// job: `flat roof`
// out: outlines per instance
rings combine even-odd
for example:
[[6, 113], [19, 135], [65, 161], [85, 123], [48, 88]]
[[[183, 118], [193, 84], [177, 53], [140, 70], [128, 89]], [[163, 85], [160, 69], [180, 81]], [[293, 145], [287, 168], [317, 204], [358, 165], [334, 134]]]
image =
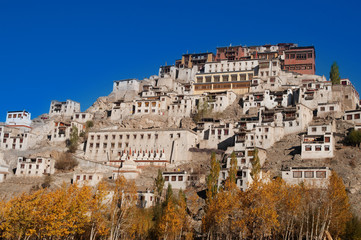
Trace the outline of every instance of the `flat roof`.
[[115, 133], [118, 132], [157, 132], [174, 131], [186, 131], [190, 132], [194, 134], [197, 134], [193, 131], [188, 129], [174, 128], [150, 128], [146, 129], [119, 129], [99, 130], [89, 131], [89, 133], [95, 133], [100, 132], [98, 133], [105, 132]]
[[30, 113], [28, 111], [22, 110], [20, 111], [9, 111], [6, 113], [10, 113], [21, 112]]

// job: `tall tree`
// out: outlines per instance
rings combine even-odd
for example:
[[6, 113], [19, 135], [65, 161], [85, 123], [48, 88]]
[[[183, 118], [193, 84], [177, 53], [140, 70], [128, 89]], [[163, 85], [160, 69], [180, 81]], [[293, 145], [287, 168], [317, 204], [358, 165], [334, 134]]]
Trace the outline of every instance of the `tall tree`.
[[216, 154], [214, 153], [212, 153], [211, 158], [211, 166], [210, 173], [207, 177], [207, 201], [211, 201], [218, 191], [218, 181], [220, 170], [220, 164], [218, 160], [216, 158]]
[[259, 175], [257, 174], [259, 174], [261, 170], [261, 166], [260, 161], [258, 154], [258, 149], [256, 148], [255, 147], [253, 155], [253, 159], [251, 161], [252, 166], [251, 175], [253, 178], [257, 176]]
[[331, 67], [330, 75], [330, 79], [333, 85], [334, 84], [340, 84], [340, 79], [339, 68], [336, 62], [334, 62]]
[[156, 195], [156, 199], [157, 203], [160, 202], [162, 195], [163, 190], [165, 181], [163, 177], [162, 172], [159, 168], [158, 170], [158, 174], [156, 178], [155, 179], [154, 186], [155, 184]]

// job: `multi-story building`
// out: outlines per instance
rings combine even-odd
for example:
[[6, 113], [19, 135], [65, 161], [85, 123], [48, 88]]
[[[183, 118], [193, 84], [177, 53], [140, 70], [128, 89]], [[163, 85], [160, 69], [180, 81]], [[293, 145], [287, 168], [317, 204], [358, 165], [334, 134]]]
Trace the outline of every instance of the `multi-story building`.
[[124, 160], [130, 155], [137, 164], [145, 163], [150, 164], [156, 163], [159, 161], [167, 163], [179, 163], [188, 161], [190, 158], [189, 148], [196, 147], [197, 137], [196, 132], [184, 129], [123, 129], [121, 130], [108, 130], [90, 131], [88, 138], [85, 155], [88, 159], [92, 159], [98, 161], [107, 162], [111, 160], [121, 160], [124, 156]]
[[195, 66], [197, 66], [197, 70], [201, 72], [203, 72], [205, 63], [209, 62], [213, 62], [215, 57], [213, 53], [208, 53], [207, 51], [207, 53], [187, 54], [182, 55], [182, 59], [181, 60], [176, 62], [176, 66], [180, 68], [192, 68]]
[[9, 127], [13, 127], [27, 129], [31, 129], [30, 124], [31, 126], [31, 114], [28, 112], [24, 110], [25, 111], [8, 111], [7, 113], [6, 122], [6, 126]]
[[333, 101], [337, 101], [341, 103], [343, 110], [347, 111], [349, 110], [353, 110], [357, 109], [360, 105], [360, 98], [359, 94], [349, 79], [340, 79], [340, 84], [336, 84], [332, 85], [332, 87]]
[[54, 121], [53, 124], [50, 135], [49, 134], [48, 139], [54, 142], [64, 141], [68, 139], [69, 139], [72, 128], [72, 126], [70, 122], [66, 121]]
[[315, 58], [316, 58], [315, 54], [315, 50], [313, 46], [307, 46], [303, 47], [292, 47], [289, 49], [284, 51], [285, 56], [284, 61], [284, 65], [283, 69], [287, 71], [298, 72], [296, 73], [305, 74], [310, 74], [314, 75], [315, 73]]
[[199, 148], [220, 149], [226, 149], [233, 144], [233, 136], [236, 129], [234, 128], [233, 124], [220, 122], [219, 120], [209, 119], [201, 119], [203, 120], [197, 123], [197, 131], [199, 142]]
[[33, 139], [33, 134], [27, 130], [10, 127], [8, 127], [4, 125], [0, 125], [0, 148], [5, 150], [9, 149], [18, 150], [25, 150], [32, 146], [36, 142], [32, 141]]
[[308, 187], [319, 188], [327, 188], [329, 183], [329, 179], [332, 173], [331, 169], [328, 167], [289, 167], [291, 168], [286, 168], [282, 169], [282, 178], [287, 184], [292, 185], [298, 185], [303, 184]]
[[248, 92], [251, 84], [253, 77], [258, 74], [256, 66], [258, 65], [258, 61], [243, 61], [244, 65], [240, 62], [235, 63], [226, 61], [219, 63], [209, 63], [209, 65], [206, 65], [204, 72], [197, 73], [195, 77], [195, 81], [193, 84], [193, 94], [201, 94], [205, 92], [215, 92], [220, 91], [231, 90], [238, 94], [243, 94]]
[[56, 116], [71, 117], [74, 113], [79, 112], [80, 112], [80, 103], [70, 100], [66, 100], [65, 102], [61, 102], [54, 100], [51, 103], [49, 113], [49, 117]]
[[54, 161], [53, 159], [40, 157], [32, 158], [19, 157], [18, 159], [16, 171], [15, 175], [18, 176], [42, 176], [45, 174], [54, 174], [55, 169], [54, 168]]
[[334, 157], [334, 145], [335, 145], [333, 133], [335, 130], [335, 122], [316, 122], [309, 125], [308, 129], [307, 134], [302, 137], [301, 152], [301, 158], [304, 159], [330, 158]]

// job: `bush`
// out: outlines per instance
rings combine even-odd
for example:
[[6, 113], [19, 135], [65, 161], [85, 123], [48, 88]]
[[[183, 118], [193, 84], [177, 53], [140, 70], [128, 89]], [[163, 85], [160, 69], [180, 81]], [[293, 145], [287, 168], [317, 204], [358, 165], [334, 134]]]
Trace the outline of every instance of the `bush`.
[[59, 170], [66, 171], [73, 170], [77, 165], [78, 167], [78, 162], [71, 154], [67, 152], [60, 155], [58, 159], [56, 160], [55, 164], [55, 168]]
[[53, 181], [51, 176], [49, 175], [48, 174], [45, 178], [43, 183], [41, 184], [42, 188], [46, 188], [50, 187], [50, 186], [52, 182]]
[[357, 130], [353, 130], [355, 129], [351, 130], [345, 140], [347, 141], [345, 142], [353, 146], [360, 146], [361, 140], [361, 131]]

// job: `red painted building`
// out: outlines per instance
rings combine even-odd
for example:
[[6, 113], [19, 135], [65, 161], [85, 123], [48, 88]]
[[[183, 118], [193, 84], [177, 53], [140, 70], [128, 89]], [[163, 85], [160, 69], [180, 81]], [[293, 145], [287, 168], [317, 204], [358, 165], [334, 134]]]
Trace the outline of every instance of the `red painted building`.
[[217, 52], [215, 60], [217, 61], [224, 60], [231, 60], [231, 61], [235, 60], [239, 60], [245, 57], [245, 49], [240, 45], [238, 46], [221, 47], [217, 48]]
[[284, 61], [283, 70], [295, 72], [302, 74], [315, 74], [315, 58], [316, 58], [315, 54], [315, 50], [313, 46], [310, 46], [306, 47], [296, 47], [285, 50], [285, 57]]

